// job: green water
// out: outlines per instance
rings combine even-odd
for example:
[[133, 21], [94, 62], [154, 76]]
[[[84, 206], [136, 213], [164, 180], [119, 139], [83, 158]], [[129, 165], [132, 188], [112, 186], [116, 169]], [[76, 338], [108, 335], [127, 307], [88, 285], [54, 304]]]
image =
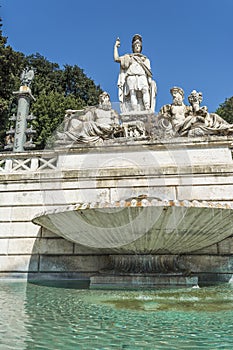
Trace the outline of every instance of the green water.
[[73, 288], [69, 288], [65, 285], [49, 286], [18, 282], [0, 282], [0, 350], [12, 349], [16, 350], [51, 349], [61, 350], [80, 349], [170, 349], [233, 349], [233, 285], [195, 289], [187, 289], [148, 291], [97, 291]]

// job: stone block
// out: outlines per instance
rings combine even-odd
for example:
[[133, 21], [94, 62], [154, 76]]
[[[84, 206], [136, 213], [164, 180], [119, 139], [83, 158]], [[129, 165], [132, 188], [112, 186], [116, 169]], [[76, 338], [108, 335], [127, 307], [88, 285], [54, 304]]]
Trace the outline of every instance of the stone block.
[[0, 242], [0, 254], [3, 255], [7, 255], [8, 253], [8, 239], [2, 239], [1, 237]]
[[122, 188], [132, 188], [132, 186], [135, 186], [135, 182], [137, 186], [138, 187], [146, 188], [150, 187], [173, 186], [177, 186], [181, 183], [179, 178], [174, 176], [166, 177], [166, 175], [163, 175], [159, 174], [161, 175], [150, 176], [148, 177], [143, 175], [141, 176], [137, 176], [135, 179], [129, 178], [122, 176], [110, 178], [106, 180], [107, 179], [100, 179], [96, 181], [96, 186], [97, 188], [108, 187], [113, 189]]
[[6, 238], [9, 237], [13, 237], [11, 238], [18, 237], [36, 237], [40, 236], [41, 232], [41, 227], [30, 222], [0, 222], [0, 237]]
[[8, 254], [12, 254], [11, 255], [15, 254], [19, 255], [34, 254], [38, 254], [38, 240], [37, 240], [34, 238], [14, 238], [8, 240]]
[[7, 222], [11, 223], [12, 222], [31, 222], [31, 221], [34, 217], [34, 216], [38, 215], [44, 211], [44, 209], [55, 209], [58, 207], [56, 206], [49, 206], [46, 208], [43, 206], [38, 205], [32, 206], [27, 206], [21, 205], [23, 206], [8, 206], [0, 207], [0, 223], [3, 222]]
[[205, 286], [212, 286], [221, 283], [231, 283], [233, 282], [232, 277], [233, 276], [232, 273], [216, 273], [212, 272], [214, 273], [203, 273], [197, 274], [198, 278], [198, 284], [200, 287]]
[[[87, 274], [89, 273], [71, 272], [30, 272], [27, 277], [29, 282], [38, 281], [43, 284], [44, 281], [46, 286], [50, 285], [54, 287], [56, 285], [59, 287], [68, 287], [70, 286], [74, 288], [76, 287], [80, 289], [80, 283], [84, 283], [83, 288], [88, 288], [89, 284], [89, 280], [90, 276], [93, 273]], [[2, 274], [3, 278], [5, 274]], [[0, 278], [1, 278], [1, 272], [0, 274]]]
[[156, 168], [167, 165], [172, 166], [176, 165], [176, 166], [200, 164], [222, 164], [232, 162], [231, 153], [228, 147], [219, 148], [215, 147], [209, 147], [205, 145], [197, 145], [197, 148], [183, 143], [174, 145], [171, 143], [165, 143], [159, 144], [147, 148], [141, 149], [130, 147], [124, 148], [124, 153], [117, 152], [103, 152], [99, 153], [98, 150], [86, 149], [85, 152], [73, 154], [72, 153], [60, 154], [57, 166], [61, 169], [95, 169], [97, 170], [107, 168], [128, 167], [135, 168], [144, 170], [146, 166], [153, 164]]
[[172, 200], [176, 199], [175, 188], [176, 187], [153, 187], [149, 186], [143, 187], [131, 186], [133, 187], [123, 188], [112, 188], [110, 189], [110, 193], [111, 201], [117, 201], [134, 197], [139, 197], [137, 196], [144, 195], [150, 197], [158, 198], [162, 200], [163, 199], [168, 199]]
[[198, 285], [198, 278], [194, 276], [190, 277], [186, 277], [182, 275], [178, 274], [152, 274], [148, 275], [136, 274], [132, 274], [128, 275], [126, 274], [116, 275], [118, 274], [111, 275], [105, 274], [103, 275], [98, 275], [90, 277], [90, 288], [93, 289], [146, 289], [150, 288], [157, 289], [155, 288], [178, 287], [176, 288], [185, 287], [192, 287]]
[[184, 147], [183, 154], [187, 154], [186, 158], [190, 161], [189, 165], [198, 164], [214, 164], [228, 163], [232, 162], [231, 152], [229, 148], [228, 147], [222, 148], [214, 148], [210, 146], [210, 147], [203, 145], [199, 145], [201, 146], [197, 148], [193, 148], [185, 147], [185, 144]]
[[11, 192], [7, 191], [4, 196], [3, 192], [1, 193], [0, 200], [0, 206], [19, 205], [25, 206], [26, 205], [40, 204], [43, 205], [44, 201], [43, 196], [43, 192], [39, 191], [17, 191]]
[[[20, 176], [19, 178], [19, 182], [16, 181], [12, 182], [0, 183], [0, 191], [1, 193], [8, 192], [25, 191], [29, 191], [40, 190], [41, 186], [40, 182], [32, 182], [30, 181], [20, 182]], [[50, 186], [51, 188], [51, 183]]]
[[205, 255], [189, 255], [185, 256], [181, 256], [179, 262], [183, 263], [186, 269], [190, 270], [191, 271], [195, 274], [196, 272], [209, 273], [233, 273], [233, 256], [227, 256]]
[[86, 255], [90, 255], [92, 254], [97, 255], [106, 254], [110, 254], [112, 253], [112, 249], [102, 248], [104, 249], [96, 248], [91, 248], [83, 246], [78, 244], [74, 244], [74, 254], [78, 254], [82, 255], [82, 254]]
[[[20, 279], [24, 281], [27, 281], [28, 277], [28, 272], [0, 272], [0, 280], [4, 282], [4, 280], [18, 280]], [[36, 273], [37, 275], [37, 272]]]
[[44, 206], [48, 206], [52, 204], [67, 205], [85, 202], [94, 202], [92, 201], [101, 202], [107, 202], [110, 200], [109, 193], [109, 189], [107, 188], [97, 189], [99, 188], [82, 188], [80, 187], [79, 189], [63, 190], [63, 189], [55, 191], [45, 191], [43, 196], [44, 200]]
[[40, 261], [40, 272], [63, 272], [67, 271], [74, 272], [96, 272], [105, 267], [109, 265], [109, 261], [107, 256], [78, 256], [72, 255], [74, 256], [48, 256], [42, 255]]
[[223, 173], [218, 174], [210, 173], [204, 174], [200, 174], [193, 176], [191, 176], [190, 183], [190, 184], [195, 185], [206, 185], [208, 186], [211, 182], [211, 184], [220, 185], [232, 185], [233, 183], [233, 178], [232, 174], [229, 174], [226, 172], [223, 177]]
[[230, 237], [218, 243], [219, 254], [223, 255], [227, 254], [225, 255], [233, 255], [233, 236], [231, 237]]
[[54, 233], [51, 231], [43, 227], [41, 227], [42, 233], [42, 237], [47, 238], [58, 238], [59, 236], [55, 233]]
[[77, 169], [81, 170], [88, 169], [96, 169], [96, 175], [104, 169], [111, 168], [117, 168], [117, 167], [144, 169], [146, 165], [156, 164], [154, 166], [158, 166], [161, 164], [167, 164], [168, 162], [172, 162], [171, 156], [169, 156], [169, 152], [165, 151], [143, 150], [137, 150], [137, 152], [128, 149], [126, 151], [124, 148], [124, 153], [116, 152], [102, 152], [98, 154], [98, 152], [89, 150], [89, 152], [85, 154], [84, 153], [74, 154], [60, 155], [59, 164], [61, 169]]
[[43, 255], [50, 254], [54, 254], [58, 255], [59, 254], [63, 255], [68, 254], [73, 254], [73, 246], [74, 244], [62, 238], [51, 238], [45, 239], [47, 238], [42, 238], [38, 240], [38, 246], [39, 254], [45, 254]]
[[177, 187], [177, 199], [180, 200], [195, 200], [218, 201], [225, 201], [232, 200], [233, 186], [233, 185], [214, 185], [212, 183], [210, 187], [210, 185], [202, 186], [198, 186], [194, 185], [191, 187], [187, 187], [181, 186]]
[[20, 272], [37, 271], [38, 269], [38, 262], [39, 258], [38, 255], [33, 256], [27, 255], [15, 255], [9, 256], [0, 256], [0, 271], [3, 272]]
[[[75, 180], [72, 173], [71, 175], [71, 179], [67, 179], [64, 183], [63, 179], [50, 179], [48, 172], [45, 179], [41, 177], [42, 182], [34, 173], [30, 173], [30, 178], [23, 181], [24, 182], [20, 181], [24, 178], [24, 174], [19, 175], [16, 181], [6, 182], [0, 182], [0, 193], [3, 194], [4, 192], [11, 193], [21, 192], [23, 193], [28, 192], [35, 193], [51, 190], [68, 189], [79, 188], [79, 181], [76, 177]], [[1, 172], [0, 175], [1, 177]]]

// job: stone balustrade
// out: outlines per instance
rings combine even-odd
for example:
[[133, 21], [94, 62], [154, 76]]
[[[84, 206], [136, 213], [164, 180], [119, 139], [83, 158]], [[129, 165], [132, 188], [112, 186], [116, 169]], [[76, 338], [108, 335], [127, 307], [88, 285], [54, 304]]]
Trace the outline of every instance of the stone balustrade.
[[57, 169], [57, 156], [55, 153], [47, 152], [23, 152], [21, 153], [4, 153], [0, 154], [0, 173], [9, 173], [22, 172], [29, 171], [27, 172], [36, 171], [49, 170], [53, 170]]

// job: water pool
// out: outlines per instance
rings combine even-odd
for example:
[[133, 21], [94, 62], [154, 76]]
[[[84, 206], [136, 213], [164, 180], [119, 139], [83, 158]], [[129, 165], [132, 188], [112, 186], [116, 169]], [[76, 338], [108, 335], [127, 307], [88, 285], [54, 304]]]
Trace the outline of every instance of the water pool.
[[178, 289], [150, 291], [101, 291], [73, 288], [69, 285], [56, 285], [52, 286], [18, 282], [0, 282], [0, 350], [14, 349], [27, 350], [40, 349], [48, 350], [93, 349], [170, 349], [233, 349], [233, 286], [229, 284], [220, 286], [196, 289]]

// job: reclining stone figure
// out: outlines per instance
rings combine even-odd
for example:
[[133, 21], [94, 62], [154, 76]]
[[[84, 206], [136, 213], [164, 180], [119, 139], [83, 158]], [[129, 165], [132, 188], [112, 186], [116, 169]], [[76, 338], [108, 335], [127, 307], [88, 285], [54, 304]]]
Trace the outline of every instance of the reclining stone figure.
[[56, 144], [68, 144], [72, 142], [79, 143], [103, 143], [103, 141], [112, 137], [115, 129], [119, 124], [118, 113], [112, 109], [109, 95], [107, 92], [103, 92], [99, 97], [99, 103], [98, 107], [88, 107], [83, 110], [67, 110], [64, 123], [64, 128], [63, 132], [57, 132], [57, 137]]
[[192, 91], [188, 98], [190, 106], [186, 106], [183, 101], [184, 99], [184, 92], [182, 88], [178, 87], [173, 87], [170, 91], [173, 98], [172, 104], [164, 105], [159, 112], [156, 124], [157, 131], [160, 137], [189, 136], [189, 137], [209, 135], [224, 135], [233, 134], [233, 124], [229, 124], [225, 120], [215, 113], [209, 113], [206, 106], [200, 106], [203, 98], [202, 93], [195, 90]]

